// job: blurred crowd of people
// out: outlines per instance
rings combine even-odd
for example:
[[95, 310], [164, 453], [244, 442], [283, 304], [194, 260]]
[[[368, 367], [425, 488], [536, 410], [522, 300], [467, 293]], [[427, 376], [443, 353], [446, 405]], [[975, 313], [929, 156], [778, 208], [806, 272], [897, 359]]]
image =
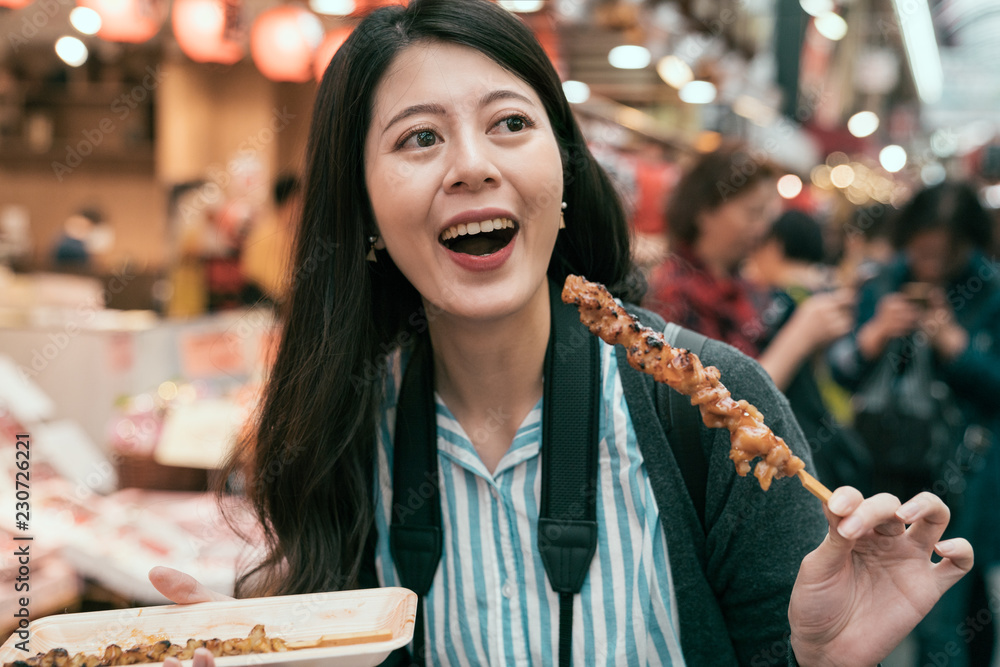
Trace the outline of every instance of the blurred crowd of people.
[[176, 185], [170, 194], [168, 215], [172, 254], [169, 273], [170, 291], [166, 314], [172, 317], [187, 317], [245, 306], [262, 305], [276, 306], [283, 302], [287, 291], [294, 231], [301, 197], [299, 178], [285, 173], [276, 179], [271, 190], [271, 205], [252, 209], [229, 205], [213, 183], [199, 180]]
[[168, 195], [166, 238], [150, 237], [148, 243], [165, 247], [163, 266], [129, 266], [129, 261], [113, 260], [116, 238], [115, 222], [109, 219], [102, 207], [93, 203], [78, 207], [65, 218], [39, 258], [32, 257], [32, 235], [27, 210], [18, 206], [7, 206], [0, 210], [0, 265], [22, 273], [38, 272], [64, 274], [106, 281], [120, 273], [130, 278], [106, 297], [128, 290], [128, 297], [105, 303], [108, 308], [151, 309], [165, 316], [184, 318], [249, 306], [279, 307], [287, 295], [293, 244], [301, 197], [300, 178], [287, 172], [278, 176], [263, 195], [253, 197], [228, 192], [213, 181], [200, 179], [172, 185]]
[[945, 596], [917, 630], [918, 665], [934, 664], [935, 656], [945, 656], [949, 665], [989, 665], [995, 631], [992, 623], [1000, 571], [1000, 543], [994, 510], [1000, 503], [1000, 451], [995, 443], [1000, 427], [1000, 406], [994, 398], [1000, 390], [1000, 266], [991, 255], [994, 223], [968, 183], [946, 182], [919, 190], [899, 211], [884, 206], [857, 209], [841, 232], [839, 262], [831, 261], [824, 225], [806, 213], [793, 209], [781, 212], [775, 186], [779, 170], [734, 144], [698, 158], [676, 185], [666, 210], [670, 255], [651, 271], [645, 305], [672, 321], [727, 343], [758, 359], [790, 404], [810, 444], [820, 479], [832, 487], [848, 484], [868, 495], [887, 491], [904, 499], [926, 489], [944, 499], [953, 513], [948, 534], [968, 536], [976, 551], [976, 570]]

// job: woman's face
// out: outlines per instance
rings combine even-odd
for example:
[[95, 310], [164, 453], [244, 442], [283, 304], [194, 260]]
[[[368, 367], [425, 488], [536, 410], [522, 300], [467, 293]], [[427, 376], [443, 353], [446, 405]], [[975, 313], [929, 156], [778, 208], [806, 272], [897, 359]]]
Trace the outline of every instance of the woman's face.
[[958, 276], [966, 264], [971, 250], [968, 244], [955, 243], [946, 228], [923, 231], [915, 234], [905, 247], [907, 262], [915, 280], [932, 284], [945, 285], [948, 280]]
[[426, 300], [451, 315], [486, 321], [516, 312], [546, 288], [545, 276], [558, 231], [563, 180], [559, 148], [543, 105], [533, 88], [475, 49], [437, 41], [410, 46], [397, 56], [376, 90], [372, 120], [365, 146], [366, 184], [378, 228], [390, 257]]
[[702, 213], [699, 219], [699, 233], [696, 245], [703, 257], [713, 264], [722, 264], [734, 271], [743, 259], [760, 244], [778, 210], [774, 180], [766, 179], [725, 201], [718, 207]]

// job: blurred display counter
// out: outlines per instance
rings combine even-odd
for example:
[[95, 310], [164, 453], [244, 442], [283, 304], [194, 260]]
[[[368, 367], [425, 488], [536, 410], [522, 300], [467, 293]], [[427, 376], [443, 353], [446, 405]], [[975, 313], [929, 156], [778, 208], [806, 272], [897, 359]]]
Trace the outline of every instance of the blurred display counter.
[[34, 276], [29, 284], [20, 281], [0, 299], [0, 353], [10, 358], [16, 366], [16, 377], [0, 376], [0, 383], [7, 383], [7, 394], [17, 394], [16, 382], [30, 380], [52, 399], [52, 414], [38, 415], [42, 419], [70, 419], [80, 424], [86, 436], [109, 452], [109, 427], [117, 400], [158, 389], [166, 381], [208, 381], [241, 385], [262, 373], [275, 341], [273, 316], [268, 309], [231, 311], [185, 320], [161, 319], [151, 311], [104, 310], [99, 282], [73, 276]]
[[[147, 572], [156, 565], [168, 566], [187, 572], [212, 589], [231, 596], [238, 562], [254, 556], [243, 539], [225, 521], [214, 494], [161, 492], [127, 489], [105, 497], [80, 497], [71, 487], [57, 480], [34, 485], [30, 575], [30, 609], [31, 620], [78, 609], [92, 591], [102, 591], [114, 606], [144, 606], [170, 603], [148, 581]], [[0, 530], [0, 585], [4, 591], [13, 591], [17, 569], [14, 545], [26, 544]], [[0, 594], [0, 642], [14, 631], [17, 598]], [[248, 513], [234, 499], [230, 516], [241, 530], [254, 531], [254, 525]]]
[[[191, 493], [125, 489], [106, 495], [95, 493], [88, 485], [73, 482], [58, 473], [51, 451], [36, 451], [32, 442], [30, 462], [30, 518], [26, 526], [18, 526], [17, 538], [31, 537], [30, 541], [16, 541], [6, 521], [0, 531], [0, 610], [0, 638], [13, 632], [16, 577], [24, 575], [16, 548], [26, 544], [30, 554], [28, 567], [29, 611], [32, 619], [76, 609], [87, 602], [87, 590], [102, 590], [120, 606], [144, 606], [168, 602], [151, 585], [146, 575], [153, 566], [163, 565], [187, 572], [214, 590], [231, 595], [238, 563], [252, 561], [261, 539], [255, 522], [241, 497], [225, 497], [225, 516], [214, 493]], [[17, 468], [13, 434], [27, 430], [8, 416], [0, 417], [0, 479], [14, 479]], [[14, 484], [0, 484], [0, 505], [13, 508], [15, 500]]]
[[[0, 479], [15, 480], [17, 433], [30, 437], [30, 527], [18, 526], [18, 536], [32, 535], [31, 542], [14, 542], [14, 523], [0, 523], [0, 638], [13, 632], [16, 576], [18, 572], [14, 544], [31, 544], [30, 616], [34, 619], [94, 604], [87, 596], [97, 590], [115, 605], [144, 606], [168, 602], [148, 583], [147, 572], [158, 564], [185, 571], [215, 590], [231, 595], [238, 563], [252, 558], [262, 541], [241, 499], [227, 499], [231, 509], [224, 517], [214, 493], [205, 492], [255, 404], [259, 380], [270, 361], [277, 338], [273, 314], [265, 309], [230, 311], [187, 320], [162, 319], [152, 312], [104, 309], [100, 281], [72, 276], [13, 277], [0, 275]], [[0, 506], [14, 508], [16, 500], [14, 484], [0, 483]]]

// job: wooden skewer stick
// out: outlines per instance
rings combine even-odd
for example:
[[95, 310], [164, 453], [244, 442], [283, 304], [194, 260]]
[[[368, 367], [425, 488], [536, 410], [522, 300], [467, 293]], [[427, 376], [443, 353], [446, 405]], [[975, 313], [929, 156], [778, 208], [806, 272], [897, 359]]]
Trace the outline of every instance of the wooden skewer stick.
[[301, 649], [334, 647], [386, 641], [393, 639], [393, 632], [388, 630], [372, 631], [323, 635], [317, 640], [286, 642], [287, 647], [294, 650]]
[[826, 503], [832, 495], [832, 491], [830, 490], [817, 479], [804, 470], [800, 470], [797, 474], [803, 486], [811, 493], [823, 502]]

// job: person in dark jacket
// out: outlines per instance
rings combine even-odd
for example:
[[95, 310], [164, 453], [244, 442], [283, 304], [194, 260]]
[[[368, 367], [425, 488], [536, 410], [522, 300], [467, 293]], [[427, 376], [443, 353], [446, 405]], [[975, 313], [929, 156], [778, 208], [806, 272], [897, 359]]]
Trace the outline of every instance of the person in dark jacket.
[[[997, 561], [996, 507], [1000, 504], [1000, 463], [997, 439], [1000, 429], [1000, 281], [1000, 267], [983, 253], [992, 241], [991, 221], [972, 188], [966, 184], [948, 182], [919, 191], [897, 216], [891, 236], [898, 253], [893, 261], [860, 289], [855, 333], [832, 347], [830, 357], [836, 379], [855, 392], [856, 426], [865, 438], [874, 458], [875, 490], [905, 495], [927, 490], [944, 498], [952, 511], [954, 531], [970, 535], [984, 568]], [[984, 598], [979, 567], [975, 573], [947, 595], [917, 631], [921, 641], [920, 665], [946, 654], [950, 665], [986, 664], [970, 658], [970, 649], [988, 652], [990, 632], [978, 633], [976, 641], [968, 641], [961, 626], [969, 609], [974, 614]]]

